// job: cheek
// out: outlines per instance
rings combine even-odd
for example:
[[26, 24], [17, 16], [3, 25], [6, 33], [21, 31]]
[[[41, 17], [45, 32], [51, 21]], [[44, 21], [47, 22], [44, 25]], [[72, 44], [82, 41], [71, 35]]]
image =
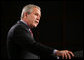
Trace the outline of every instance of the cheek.
[[30, 15], [30, 19], [34, 21], [36, 18], [33, 14], [31, 17]]
[[30, 22], [31, 23], [33, 23], [34, 19], [34, 17], [33, 16], [29, 16], [28, 19]]
[[31, 19], [33, 23], [35, 22], [36, 18], [35, 16], [32, 16]]
[[36, 18], [37, 17], [33, 15], [28, 17], [30, 24], [30, 25], [35, 26], [37, 26], [37, 23], [35, 22]]

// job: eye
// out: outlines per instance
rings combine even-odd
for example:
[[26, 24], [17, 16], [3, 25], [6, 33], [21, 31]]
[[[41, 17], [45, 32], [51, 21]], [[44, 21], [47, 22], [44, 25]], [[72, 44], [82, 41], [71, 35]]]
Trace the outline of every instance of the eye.
[[39, 14], [35, 13], [36, 16], [39, 16], [37, 15]]
[[40, 17], [42, 17], [37, 13], [33, 14]]

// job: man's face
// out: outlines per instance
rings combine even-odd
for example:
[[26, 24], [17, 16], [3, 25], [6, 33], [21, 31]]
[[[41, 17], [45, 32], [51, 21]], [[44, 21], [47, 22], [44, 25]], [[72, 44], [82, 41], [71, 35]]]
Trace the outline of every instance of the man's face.
[[37, 25], [38, 25], [40, 20], [41, 14], [40, 10], [36, 8], [33, 8], [33, 11], [29, 14], [27, 14], [27, 23], [28, 23], [30, 27], [37, 27]]

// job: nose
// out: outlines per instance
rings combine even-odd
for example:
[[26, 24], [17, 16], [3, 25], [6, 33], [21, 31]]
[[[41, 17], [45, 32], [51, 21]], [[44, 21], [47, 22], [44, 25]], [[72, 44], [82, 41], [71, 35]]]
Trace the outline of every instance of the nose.
[[38, 15], [37, 20], [40, 20], [40, 17]]

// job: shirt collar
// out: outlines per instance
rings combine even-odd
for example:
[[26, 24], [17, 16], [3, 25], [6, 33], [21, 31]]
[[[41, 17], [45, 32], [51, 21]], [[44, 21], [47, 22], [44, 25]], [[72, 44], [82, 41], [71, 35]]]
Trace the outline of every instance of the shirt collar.
[[[23, 20], [19, 20], [21, 21], [28, 26], [28, 24]], [[29, 26], [29, 30], [32, 30], [30, 28]]]
[[27, 25], [27, 23], [25, 21], [21, 20], [19, 21], [21, 21], [25, 24]]

